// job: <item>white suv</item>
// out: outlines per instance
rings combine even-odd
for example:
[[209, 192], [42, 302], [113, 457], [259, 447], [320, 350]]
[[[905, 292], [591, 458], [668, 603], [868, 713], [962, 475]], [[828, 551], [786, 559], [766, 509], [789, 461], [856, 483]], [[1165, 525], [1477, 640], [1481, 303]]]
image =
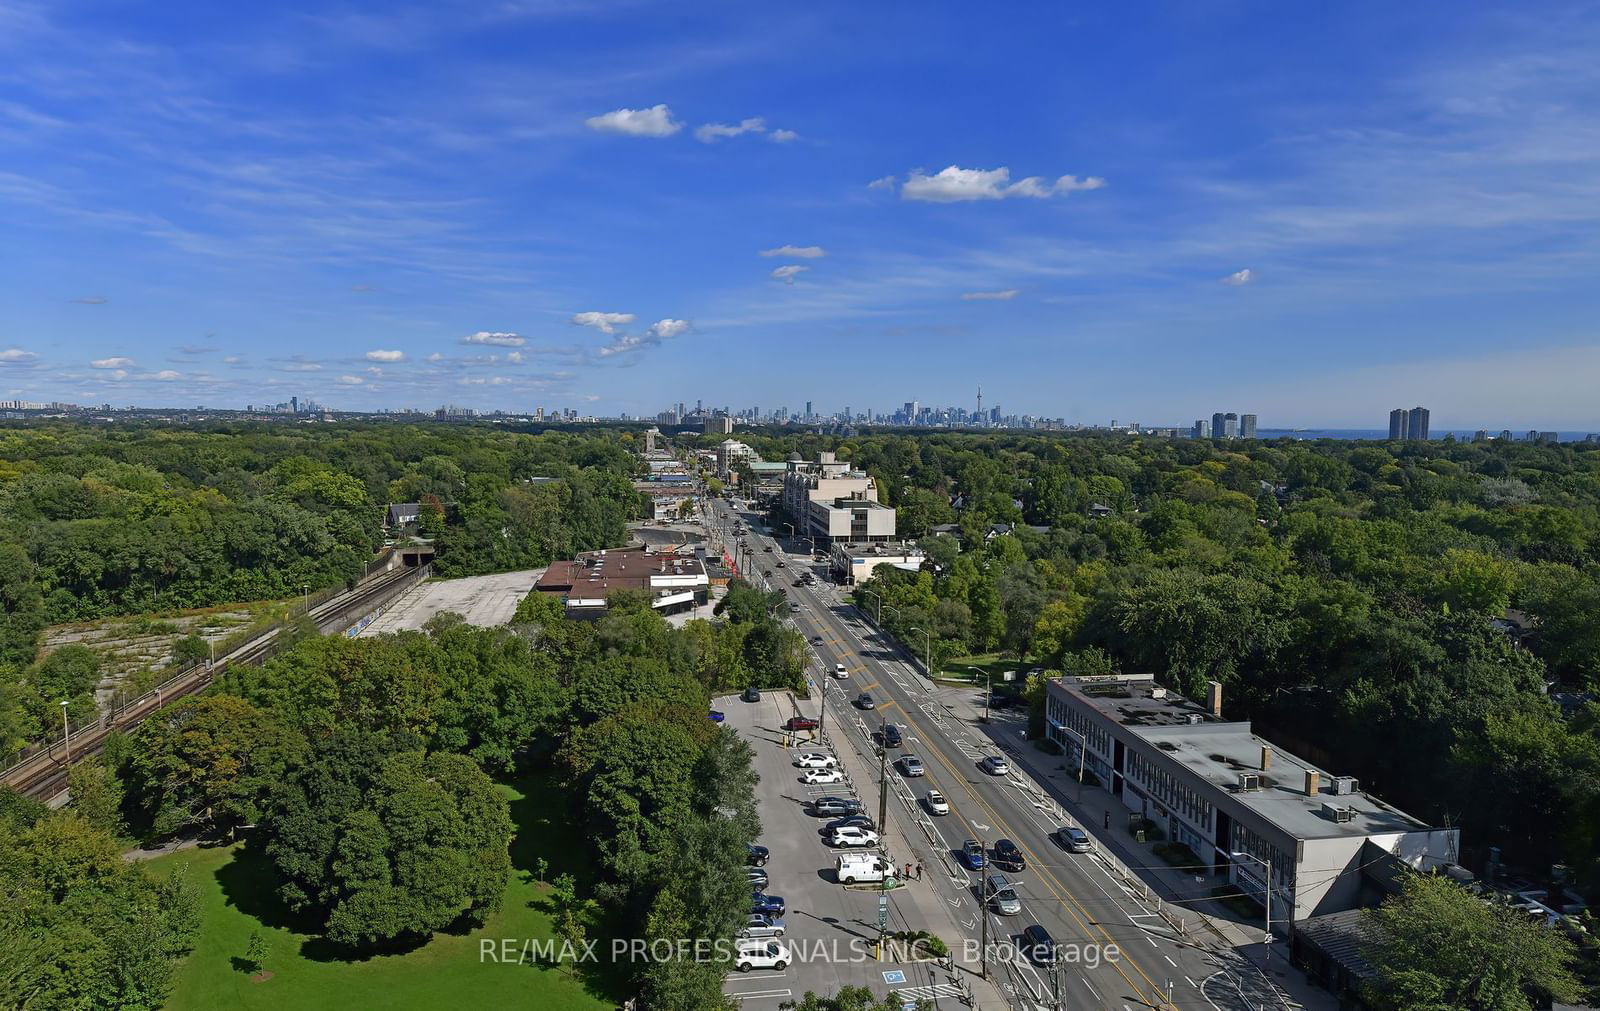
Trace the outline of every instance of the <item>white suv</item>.
[[790, 961], [790, 953], [786, 944], [776, 940], [746, 940], [739, 944], [734, 962], [739, 971], [747, 972], [755, 968], [772, 969], [780, 971], [786, 968]]
[[849, 679], [850, 675], [849, 672], [843, 663], [836, 663], [834, 673], [835, 679]]
[[834, 756], [824, 753], [808, 752], [797, 755], [792, 762], [795, 767], [805, 769], [823, 769], [837, 766], [837, 760]]
[[831, 845], [837, 847], [861, 847], [874, 845], [880, 840], [877, 832], [865, 829], [858, 826], [843, 826], [834, 830], [830, 840]]

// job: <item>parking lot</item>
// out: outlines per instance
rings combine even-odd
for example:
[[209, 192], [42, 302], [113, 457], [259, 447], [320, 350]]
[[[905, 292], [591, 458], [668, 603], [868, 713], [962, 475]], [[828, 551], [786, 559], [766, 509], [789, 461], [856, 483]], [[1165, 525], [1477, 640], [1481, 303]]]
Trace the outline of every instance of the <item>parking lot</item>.
[[[835, 880], [838, 853], [875, 853], [875, 848], [834, 850], [824, 841], [824, 827], [832, 818], [811, 816], [806, 806], [820, 796], [856, 797], [875, 822], [878, 814], [876, 772], [865, 768], [856, 754], [835, 752], [817, 742], [813, 733], [786, 734], [782, 728], [792, 715], [818, 716], [816, 701], [797, 703], [788, 692], [766, 692], [760, 702], [747, 703], [732, 695], [712, 703], [726, 714], [726, 725], [738, 730], [753, 746], [755, 769], [762, 778], [756, 794], [764, 832], [758, 841], [769, 849], [767, 893], [787, 900], [783, 918], [793, 963], [781, 971], [759, 969], [730, 975], [725, 990], [749, 1008], [775, 1008], [781, 1001], [798, 999], [808, 990], [830, 995], [845, 985], [866, 986], [879, 995], [894, 991], [908, 998], [954, 998], [956, 990], [947, 974], [931, 962], [877, 961], [873, 956], [879, 930], [879, 903], [885, 899], [889, 931], [930, 929], [949, 943], [959, 940], [928, 913], [926, 885], [913, 881], [884, 891], [878, 884], [846, 887]], [[815, 750], [837, 755], [846, 781], [825, 786], [801, 783], [803, 771], [792, 764], [795, 755]], [[895, 849], [896, 833], [891, 836], [889, 856], [902, 865], [916, 855]]]
[[506, 624], [512, 619], [518, 605], [543, 573], [544, 569], [538, 569], [463, 578], [422, 582], [386, 607], [360, 634], [364, 636], [421, 628], [429, 619], [442, 612], [460, 613], [467, 623], [486, 627]]

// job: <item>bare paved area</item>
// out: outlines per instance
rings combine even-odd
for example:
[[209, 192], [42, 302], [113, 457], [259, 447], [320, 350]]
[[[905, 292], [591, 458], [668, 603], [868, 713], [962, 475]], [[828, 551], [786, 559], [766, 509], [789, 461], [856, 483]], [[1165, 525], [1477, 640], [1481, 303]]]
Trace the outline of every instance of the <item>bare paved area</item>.
[[458, 612], [470, 624], [486, 627], [506, 624], [511, 620], [519, 603], [531, 589], [544, 570], [538, 569], [448, 580], [424, 582], [389, 605], [359, 635], [368, 636], [421, 628], [429, 619], [442, 612]]

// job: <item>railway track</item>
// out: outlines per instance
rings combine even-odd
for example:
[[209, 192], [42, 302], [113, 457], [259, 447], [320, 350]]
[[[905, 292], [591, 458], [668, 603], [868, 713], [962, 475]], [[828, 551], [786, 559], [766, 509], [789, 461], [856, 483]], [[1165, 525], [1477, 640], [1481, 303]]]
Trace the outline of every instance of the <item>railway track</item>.
[[[279, 628], [275, 627], [218, 659], [212, 666], [200, 665], [164, 684], [151, 694], [103, 716], [97, 723], [74, 733], [69, 742], [58, 741], [0, 773], [0, 785], [47, 802], [66, 791], [70, 764], [101, 751], [110, 733], [130, 730], [175, 700], [199, 692], [232, 665], [261, 663], [275, 652]], [[429, 565], [363, 583], [349, 593], [335, 597], [311, 610], [311, 616], [322, 632], [342, 632], [426, 577]]]

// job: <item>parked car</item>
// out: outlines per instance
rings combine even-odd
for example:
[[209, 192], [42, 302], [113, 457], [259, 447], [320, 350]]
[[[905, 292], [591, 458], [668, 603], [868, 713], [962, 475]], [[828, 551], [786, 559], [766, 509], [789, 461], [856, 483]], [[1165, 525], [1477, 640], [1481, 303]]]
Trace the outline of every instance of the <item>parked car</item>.
[[830, 817], [838, 817], [859, 814], [862, 810], [861, 802], [852, 798], [828, 796], [814, 799], [811, 803], [812, 813], [817, 816]]
[[770, 553], [774, 551], [773, 546], [769, 545], [764, 548], [764, 551]]
[[968, 839], [963, 842], [962, 853], [962, 858], [968, 868], [975, 871], [983, 869], [986, 865], [986, 859], [984, 849], [980, 841], [975, 839]]
[[812, 785], [821, 784], [834, 784], [844, 781], [844, 774], [836, 768], [813, 768], [805, 771], [801, 777], [801, 782]]
[[780, 558], [776, 564], [779, 569], [786, 568], [786, 561]]
[[725, 721], [725, 714], [721, 711], [713, 709], [709, 711], [709, 717], [712, 722], [721, 723]]
[[747, 919], [746, 925], [739, 930], [739, 936], [746, 938], [765, 938], [782, 937], [786, 932], [786, 927], [782, 919], [762, 914], [750, 914]]
[[870, 693], [862, 692], [855, 701], [856, 706], [863, 710], [870, 710], [875, 709], [875, 701], [873, 697]]
[[836, 663], [834, 671], [834, 675], [836, 679], [848, 679], [850, 676], [849, 671], [843, 663]]
[[900, 747], [902, 742], [900, 731], [896, 725], [886, 723], [880, 729], [880, 740], [885, 749]]
[[752, 686], [745, 690], [741, 697], [745, 703], [753, 703], [761, 701], [761, 692], [756, 687]]
[[856, 826], [847, 826], [835, 830], [829, 838], [829, 844], [836, 847], [860, 847], [876, 845], [880, 837], [877, 832]]
[[767, 886], [769, 881], [767, 872], [763, 869], [758, 867], [747, 867], [747, 880], [753, 891], [758, 892], [763, 891]]
[[1009, 839], [999, 839], [992, 848], [991, 858], [994, 864], [1002, 869], [1014, 872], [1020, 872], [1026, 869], [1026, 864], [1024, 855], [1018, 846]]
[[1003, 710], [1013, 708], [1019, 705], [1021, 700], [1017, 697], [1009, 694], [996, 693], [991, 695], [988, 704], [990, 709], [995, 710]]
[[806, 752], [795, 756], [792, 763], [796, 768], [809, 769], [831, 768], [837, 766], [837, 759], [833, 755], [820, 752]]
[[809, 717], [795, 716], [788, 719], [785, 724], [785, 729], [790, 731], [809, 730], [813, 730], [818, 728], [818, 721]]
[[984, 758], [981, 763], [983, 770], [991, 775], [1004, 776], [1010, 772], [1009, 765], [1003, 757], [995, 755], [991, 755]]
[[925, 769], [919, 757], [915, 755], [908, 754], [901, 757], [897, 762], [904, 776], [910, 778], [921, 777], [925, 775]]
[[1056, 945], [1052, 937], [1043, 926], [1036, 924], [1029, 926], [1022, 932], [1021, 952], [1038, 966], [1046, 967], [1054, 964], [1057, 956]]
[[768, 848], [764, 846], [752, 844], [747, 844], [747, 864], [755, 866], [763, 866], [768, 862], [770, 855]]
[[824, 826], [825, 834], [831, 835], [833, 831], [839, 828], [849, 826], [856, 826], [875, 831], [877, 826], [871, 817], [865, 814], [853, 814], [831, 821]]
[[948, 815], [950, 810], [948, 802], [938, 790], [929, 790], [925, 797], [925, 804], [932, 815]]
[[1067, 852], [1078, 853], [1088, 853], [1092, 851], [1093, 847], [1090, 837], [1080, 828], [1073, 826], [1064, 826], [1057, 831], [1056, 836], [1058, 841]]
[[740, 972], [747, 972], [755, 968], [782, 970], [790, 963], [790, 952], [785, 943], [775, 940], [747, 940], [740, 943], [736, 951], [735, 965]]
[[995, 873], [988, 875], [984, 881], [985, 901], [995, 912], [1004, 915], [1016, 915], [1022, 913], [1022, 905], [1011, 883], [1003, 874]]
[[780, 896], [769, 895], [764, 893], [756, 893], [752, 898], [751, 912], [772, 916], [781, 917], [786, 910], [785, 900]]

